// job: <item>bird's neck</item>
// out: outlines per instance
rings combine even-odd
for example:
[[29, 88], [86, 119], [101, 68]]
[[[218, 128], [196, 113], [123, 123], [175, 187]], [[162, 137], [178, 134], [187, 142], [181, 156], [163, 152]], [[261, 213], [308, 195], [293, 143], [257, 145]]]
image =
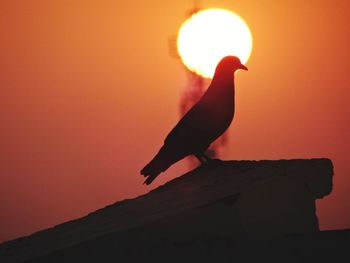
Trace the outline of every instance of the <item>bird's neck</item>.
[[219, 90], [216, 91], [219, 92], [223, 95], [228, 96], [234, 96], [234, 75], [229, 74], [225, 74], [219, 75], [221, 74], [215, 74], [215, 75], [212, 82], [212, 86]]

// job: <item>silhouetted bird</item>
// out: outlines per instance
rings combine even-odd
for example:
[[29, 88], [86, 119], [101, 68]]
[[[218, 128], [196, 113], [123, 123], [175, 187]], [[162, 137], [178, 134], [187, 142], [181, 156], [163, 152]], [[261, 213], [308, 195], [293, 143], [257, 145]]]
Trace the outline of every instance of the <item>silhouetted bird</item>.
[[226, 56], [217, 65], [213, 79], [209, 87], [198, 102], [187, 112], [168, 135], [165, 140], [163, 145], [157, 155], [141, 170], [141, 174], [148, 178], [143, 182], [148, 185], [162, 172], [178, 161], [191, 154], [196, 156], [202, 163], [212, 160], [204, 154], [212, 142], [222, 135], [229, 126], [234, 116], [234, 72], [239, 69], [248, 70], [240, 61], [236, 56]]

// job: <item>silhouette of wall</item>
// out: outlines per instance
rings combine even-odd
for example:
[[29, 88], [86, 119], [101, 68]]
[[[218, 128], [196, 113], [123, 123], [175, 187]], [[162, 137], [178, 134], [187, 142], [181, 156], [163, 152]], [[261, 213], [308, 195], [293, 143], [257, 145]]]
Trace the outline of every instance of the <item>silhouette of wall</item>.
[[43, 256], [54, 251], [62, 251], [62, 253], [87, 253], [89, 247], [104, 249], [113, 248], [109, 253], [118, 253], [118, 245], [137, 241], [155, 244], [166, 243], [185, 245], [194, 240], [266, 240], [301, 233], [317, 233], [319, 229], [315, 205], [315, 200], [323, 197], [332, 191], [333, 166], [329, 159], [312, 159], [310, 160], [248, 161], [226, 161], [200, 167], [138, 198], [121, 201], [94, 212], [82, 218], [36, 233], [31, 236], [4, 243], [0, 247], [0, 262], [14, 262]]

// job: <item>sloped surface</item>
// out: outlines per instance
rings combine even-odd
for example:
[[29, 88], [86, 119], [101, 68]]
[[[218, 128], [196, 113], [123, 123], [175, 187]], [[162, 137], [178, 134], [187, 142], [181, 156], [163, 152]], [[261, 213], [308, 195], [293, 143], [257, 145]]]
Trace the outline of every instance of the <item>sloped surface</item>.
[[194, 239], [218, 239], [222, 238], [241, 239], [264, 239], [299, 232], [314, 232], [318, 230], [318, 224], [315, 212], [315, 198], [321, 198], [332, 191], [332, 183], [333, 167], [331, 161], [327, 159], [312, 159], [308, 160], [248, 161], [218, 161], [209, 165], [200, 167], [138, 198], [121, 201], [92, 213], [82, 218], [59, 225], [24, 238], [11, 241], [0, 245], [0, 262], [20, 262], [27, 259], [39, 257], [57, 251], [69, 250], [75, 247], [84, 246], [92, 242], [98, 247], [97, 240], [111, 237], [115, 244], [124, 240], [156, 240], [172, 240], [176, 242], [185, 242]]

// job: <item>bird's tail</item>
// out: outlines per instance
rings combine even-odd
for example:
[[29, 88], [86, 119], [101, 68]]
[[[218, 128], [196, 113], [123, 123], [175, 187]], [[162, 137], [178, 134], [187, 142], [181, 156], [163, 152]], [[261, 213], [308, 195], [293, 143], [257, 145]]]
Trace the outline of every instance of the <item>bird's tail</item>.
[[167, 169], [174, 163], [180, 159], [182, 158], [178, 158], [171, 153], [167, 148], [164, 144], [163, 146], [154, 158], [141, 170], [141, 174], [145, 177], [147, 177], [147, 178], [144, 183], [145, 184], [149, 185], [159, 174]]

